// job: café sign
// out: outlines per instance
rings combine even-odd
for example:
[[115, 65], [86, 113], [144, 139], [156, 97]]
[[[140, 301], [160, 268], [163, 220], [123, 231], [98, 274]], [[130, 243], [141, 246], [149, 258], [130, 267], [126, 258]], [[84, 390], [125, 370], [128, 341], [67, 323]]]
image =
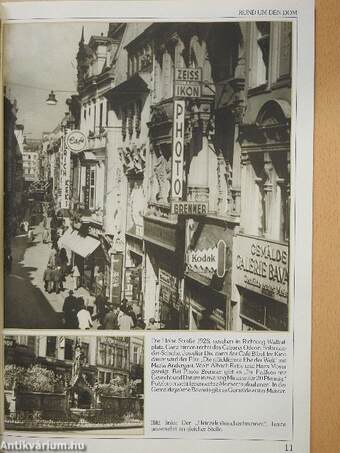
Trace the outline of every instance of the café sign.
[[86, 148], [87, 144], [87, 140], [85, 134], [79, 130], [73, 130], [67, 134], [66, 139], [66, 145], [69, 149], [70, 151], [75, 152], [80, 152], [84, 150]]
[[243, 235], [237, 235], [234, 243], [233, 264], [234, 284], [286, 304], [288, 303], [289, 259], [289, 253], [287, 245], [280, 243]]

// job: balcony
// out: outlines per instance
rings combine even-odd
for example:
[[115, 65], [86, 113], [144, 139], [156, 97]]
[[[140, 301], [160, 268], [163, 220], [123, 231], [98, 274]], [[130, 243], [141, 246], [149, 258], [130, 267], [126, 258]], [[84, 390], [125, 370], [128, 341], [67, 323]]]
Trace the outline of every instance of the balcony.
[[100, 127], [102, 128], [96, 128], [96, 130], [94, 131], [89, 131], [88, 138], [88, 150], [93, 150], [93, 151], [105, 148], [106, 146], [107, 140], [106, 135], [106, 131], [104, 127]]

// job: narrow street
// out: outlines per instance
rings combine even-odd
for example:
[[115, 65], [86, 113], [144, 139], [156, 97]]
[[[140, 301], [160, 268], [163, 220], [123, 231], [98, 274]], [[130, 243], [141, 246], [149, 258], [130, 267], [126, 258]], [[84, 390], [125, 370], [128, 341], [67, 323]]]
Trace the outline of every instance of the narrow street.
[[[43, 273], [50, 254], [51, 244], [44, 244], [42, 241], [42, 227], [39, 225], [34, 228], [34, 238], [33, 242], [28, 239], [26, 234], [22, 234], [15, 237], [12, 246], [12, 254], [13, 258], [12, 269], [12, 273], [5, 276], [5, 295], [6, 299], [5, 310], [5, 328], [53, 329], [64, 328], [62, 309], [64, 300], [68, 293], [67, 291], [71, 288], [71, 279], [67, 277], [64, 286], [64, 291], [58, 294], [53, 293], [49, 294], [44, 290]], [[80, 288], [77, 292], [77, 296], [88, 297], [88, 293], [84, 288]]]
[[63, 298], [62, 293], [58, 295], [54, 294], [49, 294], [44, 290], [43, 277], [44, 270], [43, 266], [48, 260], [50, 248], [50, 244], [43, 244], [41, 240], [41, 227], [37, 226], [34, 230], [35, 237], [33, 242], [29, 241], [26, 234], [19, 235], [13, 240], [12, 249], [13, 262], [12, 265], [12, 273], [5, 276], [5, 328], [62, 328], [62, 310]]

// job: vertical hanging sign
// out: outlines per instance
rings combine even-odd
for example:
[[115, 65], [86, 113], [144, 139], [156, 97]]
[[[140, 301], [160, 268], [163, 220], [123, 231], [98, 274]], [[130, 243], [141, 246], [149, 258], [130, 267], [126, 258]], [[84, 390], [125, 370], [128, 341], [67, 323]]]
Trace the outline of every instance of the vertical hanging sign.
[[184, 153], [184, 131], [185, 109], [185, 101], [175, 99], [174, 102], [173, 128], [172, 157], [172, 174], [171, 193], [172, 199], [180, 200], [182, 198], [183, 190], [183, 175]]
[[65, 138], [62, 142], [61, 156], [60, 167], [60, 186], [61, 190], [60, 207], [62, 209], [69, 209], [70, 203], [70, 179], [71, 156], [71, 152], [66, 140]]

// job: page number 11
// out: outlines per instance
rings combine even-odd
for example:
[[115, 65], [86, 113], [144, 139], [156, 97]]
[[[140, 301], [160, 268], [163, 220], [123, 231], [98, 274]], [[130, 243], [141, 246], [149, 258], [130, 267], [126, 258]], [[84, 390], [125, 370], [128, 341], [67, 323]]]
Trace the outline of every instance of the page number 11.
[[285, 444], [285, 447], [284, 452], [293, 452], [293, 445], [291, 444]]

